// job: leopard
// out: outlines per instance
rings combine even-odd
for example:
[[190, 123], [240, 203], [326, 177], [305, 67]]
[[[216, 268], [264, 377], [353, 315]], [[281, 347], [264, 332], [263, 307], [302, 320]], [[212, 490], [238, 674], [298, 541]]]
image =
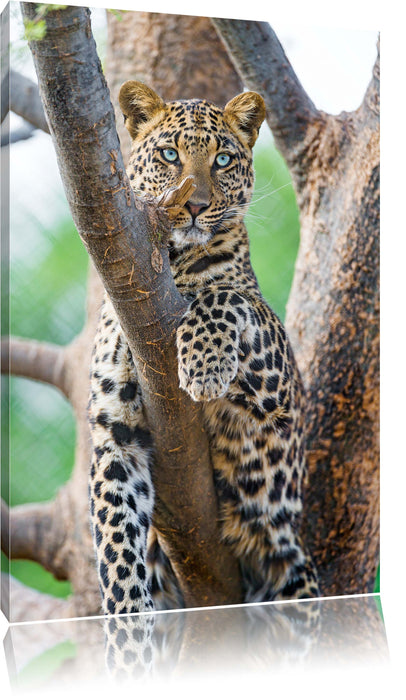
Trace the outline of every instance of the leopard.
[[[251, 263], [248, 234], [244, 219], [250, 204], [254, 185], [253, 148], [266, 115], [265, 101], [257, 92], [246, 91], [234, 97], [222, 108], [204, 99], [164, 101], [151, 87], [132, 79], [120, 87], [119, 102], [132, 143], [127, 173], [135, 195], [156, 198], [188, 178], [193, 178], [194, 190], [171, 222], [167, 243], [170, 265], [175, 284], [188, 306], [176, 330], [179, 385], [201, 407], [209, 445], [222, 539], [238, 562], [245, 604], [319, 598], [317, 569], [301, 538], [304, 490], [307, 479], [304, 388], [285, 328], [263, 296]], [[93, 350], [90, 373], [89, 421], [93, 451], [89, 483], [90, 515], [103, 613], [107, 616], [183, 608], [182, 592], [154, 525], [154, 437], [148, 423], [132, 354], [109, 297], [105, 293]], [[147, 643], [142, 653], [151, 654]], [[122, 640], [128, 634], [120, 628]], [[148, 636], [145, 624], [141, 635]]]

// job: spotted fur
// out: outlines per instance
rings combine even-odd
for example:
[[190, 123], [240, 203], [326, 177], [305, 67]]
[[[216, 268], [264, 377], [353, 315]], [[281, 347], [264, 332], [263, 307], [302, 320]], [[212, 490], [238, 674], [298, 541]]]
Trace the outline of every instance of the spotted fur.
[[[222, 109], [202, 100], [163, 102], [150, 88], [131, 80], [121, 88], [120, 104], [133, 141], [128, 173], [135, 192], [156, 196], [191, 175], [197, 187], [174, 221], [168, 245], [172, 272], [179, 291], [190, 303], [177, 331], [180, 386], [195, 400], [202, 403], [218, 497], [223, 539], [239, 559], [246, 602], [318, 597], [318, 589], [315, 568], [299, 537], [306, 466], [302, 385], [285, 329], [263, 298], [250, 262], [248, 238], [243, 219], [253, 190], [252, 149], [265, 114], [262, 98], [252, 91], [236, 97]], [[163, 554], [153, 524], [154, 490], [150, 471], [154, 456], [152, 437], [143, 412], [142, 399], [130, 351], [110, 301], [106, 296], [96, 339], [91, 371], [90, 421], [94, 451], [90, 483], [91, 514], [104, 612], [127, 613], [182, 605], [181, 594], [168, 559]]]

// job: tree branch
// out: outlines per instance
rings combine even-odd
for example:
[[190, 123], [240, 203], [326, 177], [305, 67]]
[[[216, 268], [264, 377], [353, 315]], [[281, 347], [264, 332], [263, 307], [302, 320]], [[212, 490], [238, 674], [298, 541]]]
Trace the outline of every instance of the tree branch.
[[379, 121], [380, 103], [380, 39], [378, 36], [377, 47], [377, 56], [372, 73], [372, 77], [365, 94], [359, 110], [360, 124], [361, 124], [366, 120], [372, 119], [374, 128], [376, 126], [376, 122]]
[[55, 510], [55, 502], [26, 504], [9, 508], [3, 500], [1, 506], [1, 548], [9, 559], [25, 559], [38, 562], [54, 575], [57, 579], [66, 580], [69, 575], [62, 557], [56, 556], [61, 549], [61, 542], [65, 538], [56, 525]]
[[65, 348], [54, 344], [13, 337], [9, 339], [3, 339], [1, 343], [1, 372], [36, 380], [50, 384], [59, 389], [69, 399], [69, 388], [66, 381]]
[[300, 154], [310, 125], [322, 119], [322, 114], [318, 111], [298, 79], [275, 33], [267, 23], [263, 22], [226, 19], [214, 19], [212, 20], [232, 59], [237, 70], [248, 88], [259, 92], [265, 100], [267, 111], [267, 121], [273, 133], [277, 147], [285, 158], [290, 169], [295, 172], [300, 165]]
[[34, 82], [14, 70], [10, 70], [10, 110], [23, 118], [33, 126], [49, 134], [49, 128], [46, 119], [38, 87]]
[[[45, 107], [68, 200], [76, 226], [112, 301], [132, 351], [142, 389], [148, 420], [154, 433], [157, 467], [154, 479], [157, 496], [155, 519], [179, 576], [187, 606], [239, 601], [239, 583], [237, 564], [219, 540], [216, 499], [206, 437], [203, 430], [200, 410], [178, 386], [174, 331], [185, 304], [176, 288], [170, 270], [166, 247], [160, 242], [168, 224], [159, 209], [135, 198], [125, 172], [114, 122], [114, 116], [90, 27], [89, 10], [71, 7], [65, 10], [48, 12], [46, 19], [47, 31], [43, 40], [30, 42]], [[23, 3], [23, 16], [32, 19], [35, 15], [35, 4]]]
[[1, 148], [5, 147], [23, 140], [27, 140], [31, 138], [35, 132], [35, 128], [28, 124], [23, 124], [20, 128], [14, 129], [10, 134], [2, 135], [0, 144]]
[[[2, 573], [1, 581], [2, 601], [8, 601], [7, 617], [12, 623], [69, 618], [75, 615], [74, 607], [72, 604], [72, 599], [63, 599], [42, 593], [23, 584], [12, 576]], [[39, 639], [35, 649], [37, 654], [41, 644]], [[39, 628], [34, 626], [34, 630]], [[49, 634], [52, 635], [52, 629]]]

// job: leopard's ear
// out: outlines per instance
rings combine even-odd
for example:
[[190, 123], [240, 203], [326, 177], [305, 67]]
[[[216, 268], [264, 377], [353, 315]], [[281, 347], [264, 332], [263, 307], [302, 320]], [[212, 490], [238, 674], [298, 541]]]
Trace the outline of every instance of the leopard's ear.
[[265, 104], [263, 99], [257, 92], [243, 92], [229, 101], [224, 108], [224, 116], [229, 125], [236, 130], [248, 144], [251, 149], [258, 137], [259, 129], [265, 117], [266, 113]]
[[119, 103], [125, 119], [125, 125], [129, 132], [131, 137], [135, 138], [140, 126], [153, 118], [158, 113], [164, 109], [165, 105], [164, 101], [150, 88], [141, 82], [130, 80], [122, 85], [119, 94]]

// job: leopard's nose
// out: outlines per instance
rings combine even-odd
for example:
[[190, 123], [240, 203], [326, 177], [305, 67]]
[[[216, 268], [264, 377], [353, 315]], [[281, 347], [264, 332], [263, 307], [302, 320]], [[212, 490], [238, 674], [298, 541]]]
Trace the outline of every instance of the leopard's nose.
[[187, 201], [185, 205], [186, 208], [190, 213], [193, 219], [197, 219], [196, 218], [202, 211], [206, 210], [209, 206], [210, 205], [205, 202], [197, 203], [192, 203], [191, 201]]

